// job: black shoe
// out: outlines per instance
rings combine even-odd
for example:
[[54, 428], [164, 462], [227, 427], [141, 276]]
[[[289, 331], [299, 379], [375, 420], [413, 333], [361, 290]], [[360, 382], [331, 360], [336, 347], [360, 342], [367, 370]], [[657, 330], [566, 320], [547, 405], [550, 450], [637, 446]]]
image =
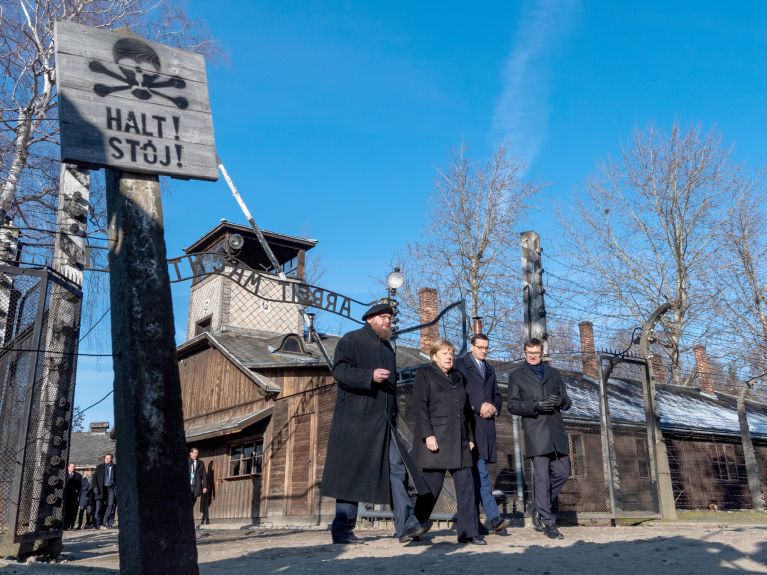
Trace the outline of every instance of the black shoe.
[[402, 535], [404, 536], [399, 537], [399, 541], [402, 545], [407, 544], [411, 542], [416, 542], [420, 541], [420, 536], [410, 537], [406, 535]]
[[543, 532], [545, 528], [540, 514], [537, 510], [533, 510], [532, 515], [532, 524], [535, 531], [539, 532]]
[[553, 539], [564, 539], [564, 537], [561, 533], [557, 528], [556, 525], [548, 525], [544, 527], [544, 533], [548, 538]]
[[342, 544], [359, 545], [366, 544], [366, 541], [357, 537], [352, 534], [343, 537], [333, 538], [332, 543], [335, 544]]
[[366, 540], [357, 536], [352, 532], [351, 532], [347, 535], [346, 539], [350, 542], [356, 544], [365, 544]]
[[426, 531], [421, 523], [413, 523], [411, 526], [406, 528], [402, 536], [402, 537], [406, 537], [412, 539], [418, 537], [426, 532]]
[[433, 521], [429, 520], [427, 520], [419, 524], [420, 530], [421, 531], [419, 535], [423, 535], [429, 532], [431, 529], [433, 525]]
[[482, 545], [487, 545], [487, 541], [481, 536], [470, 538], [463, 540], [458, 541], [459, 544]]
[[492, 531], [496, 533], [500, 532], [506, 528], [510, 525], [510, 519], [499, 515], [490, 522], [489, 526]]

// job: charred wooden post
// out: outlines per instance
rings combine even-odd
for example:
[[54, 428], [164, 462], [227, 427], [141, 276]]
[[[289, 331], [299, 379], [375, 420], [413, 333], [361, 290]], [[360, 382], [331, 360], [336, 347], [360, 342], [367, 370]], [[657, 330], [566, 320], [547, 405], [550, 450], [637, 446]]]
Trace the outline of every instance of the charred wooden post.
[[115, 378], [115, 412], [117, 435], [117, 461], [119, 468], [118, 504], [120, 511], [119, 550], [121, 573], [136, 575], [199, 575], [192, 508], [186, 472], [187, 453], [184, 433], [180, 383], [175, 347], [174, 325], [165, 247], [159, 182], [156, 176], [107, 171], [107, 204], [112, 249], [109, 254], [111, 315]]

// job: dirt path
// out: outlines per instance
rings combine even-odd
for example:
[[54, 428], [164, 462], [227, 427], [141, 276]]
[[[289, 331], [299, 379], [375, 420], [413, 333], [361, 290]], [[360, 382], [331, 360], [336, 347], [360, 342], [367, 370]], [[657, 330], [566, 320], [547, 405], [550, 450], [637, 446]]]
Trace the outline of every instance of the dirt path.
[[[702, 575], [767, 573], [767, 526], [659, 525], [635, 527], [562, 527], [566, 540], [552, 542], [529, 528], [513, 528], [503, 535], [489, 536], [487, 546], [458, 546], [452, 533], [444, 530], [428, 534], [428, 540], [404, 546], [386, 532], [360, 531], [369, 540], [365, 546], [339, 546], [330, 544], [327, 531], [212, 530], [200, 532], [198, 540], [200, 571], [205, 575], [313, 574], [396, 575], [427, 573], [438, 575], [524, 574], [553, 575], [593, 574]], [[111, 531], [66, 533], [64, 562], [21, 564], [0, 561], [0, 571], [4, 574], [40, 573], [83, 574], [114, 573], [118, 571], [117, 532]]]

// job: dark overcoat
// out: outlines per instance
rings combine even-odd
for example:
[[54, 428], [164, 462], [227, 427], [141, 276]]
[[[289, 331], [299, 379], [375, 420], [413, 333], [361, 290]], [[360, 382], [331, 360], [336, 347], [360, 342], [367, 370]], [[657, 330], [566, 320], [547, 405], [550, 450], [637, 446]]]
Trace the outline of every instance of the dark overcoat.
[[67, 473], [67, 475], [64, 492], [65, 506], [69, 509], [77, 509], [81, 491], [83, 478], [81, 474], [75, 471], [71, 476]]
[[[96, 466], [92, 479], [92, 489], [96, 500], [105, 498], [106, 494], [104, 483], [105, 479], [105, 471], [106, 463], [101, 463]], [[112, 464], [112, 485], [114, 489], [116, 486], [116, 464]]]
[[82, 485], [79, 497], [79, 508], [85, 509], [89, 506], [93, 507], [95, 503], [92, 488], [91, 482], [86, 476], [82, 476]]
[[[509, 376], [508, 397], [508, 409], [512, 414], [522, 416], [522, 426], [524, 434], [525, 456], [530, 457], [556, 452], [565, 455], [569, 453], [568, 439], [560, 410], [568, 410], [572, 405], [559, 371], [544, 363], [544, 376], [542, 382], [526, 363], [512, 371]], [[562, 406], [549, 414], [536, 412], [534, 405], [536, 401], [544, 399], [553, 394], [560, 395], [563, 400]]]
[[[415, 380], [412, 399], [414, 403], [416, 420], [413, 447], [413, 458], [420, 469], [460, 469], [472, 466], [472, 457], [468, 442], [474, 440], [470, 422], [472, 415], [463, 377], [456, 369], [446, 374], [433, 363], [417, 371]], [[436, 436], [438, 449], [435, 453], [428, 450], [424, 440], [430, 436]]]
[[479, 457], [488, 462], [495, 462], [497, 458], [496, 435], [496, 424], [495, 417], [487, 419], [480, 416], [480, 407], [486, 402], [491, 404], [497, 409], [496, 418], [502, 407], [502, 398], [494, 368], [486, 361], [484, 377], [473, 357], [469, 351], [454, 362], [454, 369], [462, 374], [466, 382], [466, 387], [473, 416], [473, 423], [474, 439]]
[[192, 495], [195, 499], [202, 495], [202, 489], [208, 487], [207, 477], [204, 462], [198, 458], [193, 480], [191, 477], [192, 458], [188, 458], [188, 464], [187, 471], [190, 477], [190, 486]]
[[[369, 324], [340, 338], [335, 350], [333, 374], [338, 384], [336, 402], [331, 427], [321, 487], [322, 495], [349, 501], [390, 504], [389, 453], [389, 437], [397, 416], [395, 354], [389, 342], [379, 339]], [[400, 452], [419, 493], [429, 491], [396, 432], [394, 433]], [[379, 368], [390, 370], [389, 380], [382, 383], [373, 383], [373, 371]]]

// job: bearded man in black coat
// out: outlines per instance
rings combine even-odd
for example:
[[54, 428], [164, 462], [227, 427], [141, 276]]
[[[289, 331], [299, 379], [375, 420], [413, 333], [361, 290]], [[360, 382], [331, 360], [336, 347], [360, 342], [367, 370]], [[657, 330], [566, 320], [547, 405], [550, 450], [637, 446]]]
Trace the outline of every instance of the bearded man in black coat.
[[571, 403], [559, 371], [542, 362], [543, 344], [538, 338], [532, 338], [525, 342], [525, 363], [510, 373], [508, 391], [508, 409], [512, 414], [521, 416], [524, 435], [525, 456], [531, 459], [533, 471], [534, 497], [533, 525], [537, 531], [543, 531], [549, 538], [556, 539], [564, 538], [556, 526], [556, 518], [552, 511], [552, 507], [570, 474], [568, 439], [560, 411], [570, 409]]
[[425, 533], [432, 524], [420, 523], [414, 514], [412, 501], [407, 491], [407, 473], [411, 476], [420, 494], [429, 491], [409, 456], [395, 429], [397, 409], [396, 394], [396, 367], [394, 351], [390, 343], [393, 308], [387, 303], [373, 305], [363, 316], [364, 326], [343, 336], [335, 348], [333, 374], [338, 383], [337, 394], [321, 488], [322, 495], [336, 498], [336, 513], [331, 528], [333, 544], [363, 543], [353, 532], [359, 502], [391, 504], [396, 532], [402, 543], [407, 543]]

